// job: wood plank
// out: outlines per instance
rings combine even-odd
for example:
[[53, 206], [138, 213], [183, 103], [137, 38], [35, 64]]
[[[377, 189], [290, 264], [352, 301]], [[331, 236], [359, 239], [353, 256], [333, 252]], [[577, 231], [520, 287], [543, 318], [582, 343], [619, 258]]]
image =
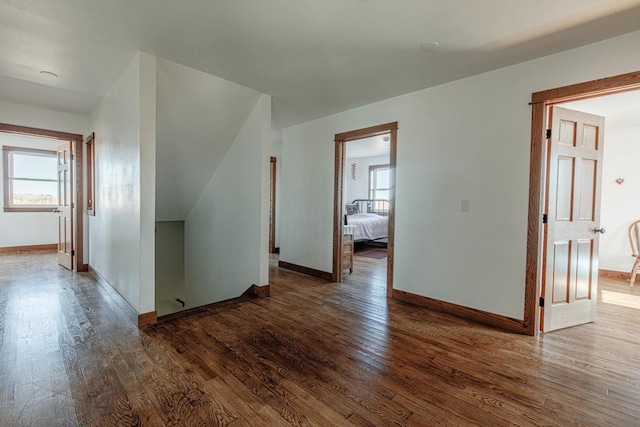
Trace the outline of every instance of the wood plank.
[[0, 247], [0, 253], [16, 253], [28, 251], [46, 251], [57, 250], [57, 243], [52, 244], [30, 245], [22, 246]]
[[43, 129], [37, 128], [0, 123], [0, 132], [24, 135], [29, 136], [36, 136], [60, 140], [63, 141], [77, 141], [82, 142], [83, 138], [82, 134], [76, 134]]
[[294, 271], [314, 277], [316, 277], [328, 281], [333, 281], [333, 277], [332, 273], [330, 273], [299, 265], [283, 261], [279, 261], [279, 267]]
[[624, 272], [620, 271], [603, 269], [599, 269], [598, 272], [599, 276], [602, 277], [620, 279], [629, 280], [631, 275], [630, 272]]
[[277, 257], [271, 257], [270, 278], [271, 298], [244, 297], [193, 314], [140, 329], [130, 320], [126, 308], [115, 302], [113, 293], [98, 285], [90, 275], [69, 272], [57, 266], [54, 252], [28, 252], [21, 254], [0, 254], [0, 425], [348, 425], [494, 425], [637, 425], [640, 421], [640, 380], [636, 307], [631, 303], [640, 298], [640, 289], [630, 289], [626, 280], [602, 277], [597, 322], [534, 337], [515, 334], [386, 297], [386, 261], [354, 255], [355, 271], [339, 283], [328, 282], [277, 267]]
[[138, 315], [137, 320], [137, 326], [139, 327], [143, 327], [157, 323], [158, 316], [156, 311], [151, 311], [153, 312], [143, 313]]
[[533, 93], [531, 99], [532, 104], [541, 103], [552, 100], [555, 102], [564, 102], [570, 100], [586, 99], [593, 97], [633, 90], [640, 88], [640, 71], [633, 72], [576, 84], [547, 90]]
[[471, 320], [481, 323], [501, 328], [513, 332], [520, 333], [524, 333], [522, 321], [504, 316], [466, 307], [451, 303], [422, 296], [399, 290], [393, 290], [394, 294], [393, 298], [412, 304]]

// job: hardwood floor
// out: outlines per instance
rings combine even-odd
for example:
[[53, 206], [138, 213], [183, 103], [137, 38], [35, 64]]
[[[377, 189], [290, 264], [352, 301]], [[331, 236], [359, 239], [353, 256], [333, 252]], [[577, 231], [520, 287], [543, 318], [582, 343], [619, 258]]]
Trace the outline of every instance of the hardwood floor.
[[374, 260], [356, 257], [356, 270], [341, 283], [328, 283], [271, 266], [271, 297], [229, 303], [208, 312], [138, 330], [101, 287], [88, 274], [73, 274], [58, 267], [51, 253], [32, 252], [21, 256], [0, 254], [0, 426], [103, 425], [107, 426], [320, 425], [468, 425], [599, 425], [624, 426], [640, 424], [640, 286], [630, 291], [625, 281], [608, 279], [601, 284], [602, 299], [596, 323], [551, 333], [538, 338], [515, 335], [386, 299], [383, 275], [376, 279]]

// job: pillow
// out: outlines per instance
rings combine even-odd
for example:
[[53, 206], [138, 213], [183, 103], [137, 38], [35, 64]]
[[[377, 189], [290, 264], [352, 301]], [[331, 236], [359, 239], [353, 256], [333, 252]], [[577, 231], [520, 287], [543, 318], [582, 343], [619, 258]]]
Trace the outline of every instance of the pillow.
[[346, 204], [346, 207], [347, 215], [351, 215], [359, 213], [359, 208], [358, 204], [354, 204], [356, 203], [352, 204]]

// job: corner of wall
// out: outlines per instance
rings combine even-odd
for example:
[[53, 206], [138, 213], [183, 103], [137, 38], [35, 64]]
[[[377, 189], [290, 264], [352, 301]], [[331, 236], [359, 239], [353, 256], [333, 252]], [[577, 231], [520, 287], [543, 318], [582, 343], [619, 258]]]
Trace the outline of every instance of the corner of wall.
[[156, 148], [156, 74], [157, 59], [155, 56], [140, 52], [140, 205], [140, 314], [155, 311], [155, 240]]

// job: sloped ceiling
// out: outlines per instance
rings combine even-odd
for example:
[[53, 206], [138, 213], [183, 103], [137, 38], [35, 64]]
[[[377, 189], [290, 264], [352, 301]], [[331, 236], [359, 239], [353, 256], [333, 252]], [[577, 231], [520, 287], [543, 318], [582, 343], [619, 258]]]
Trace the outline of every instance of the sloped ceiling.
[[[59, 109], [89, 114], [95, 100], [102, 96], [139, 50], [230, 80], [273, 96], [275, 127], [290, 125], [405, 93], [569, 49], [640, 29], [640, 0], [404, 0], [400, 1], [378, 0], [214, 0], [0, 0], [0, 75], [58, 88], [60, 92], [48, 91], [42, 100], [33, 94], [33, 87], [21, 87], [31, 93], [23, 102], [49, 107], [59, 94]], [[437, 51], [426, 54], [420, 50], [420, 45], [432, 41], [441, 43]], [[59, 73], [58, 79], [48, 81], [38, 73], [44, 69]], [[77, 93], [78, 103], [70, 102], [69, 96]]]
[[159, 58], [157, 65], [156, 191], [156, 217], [157, 221], [184, 220], [207, 184], [261, 95], [256, 91], [217, 77]]

